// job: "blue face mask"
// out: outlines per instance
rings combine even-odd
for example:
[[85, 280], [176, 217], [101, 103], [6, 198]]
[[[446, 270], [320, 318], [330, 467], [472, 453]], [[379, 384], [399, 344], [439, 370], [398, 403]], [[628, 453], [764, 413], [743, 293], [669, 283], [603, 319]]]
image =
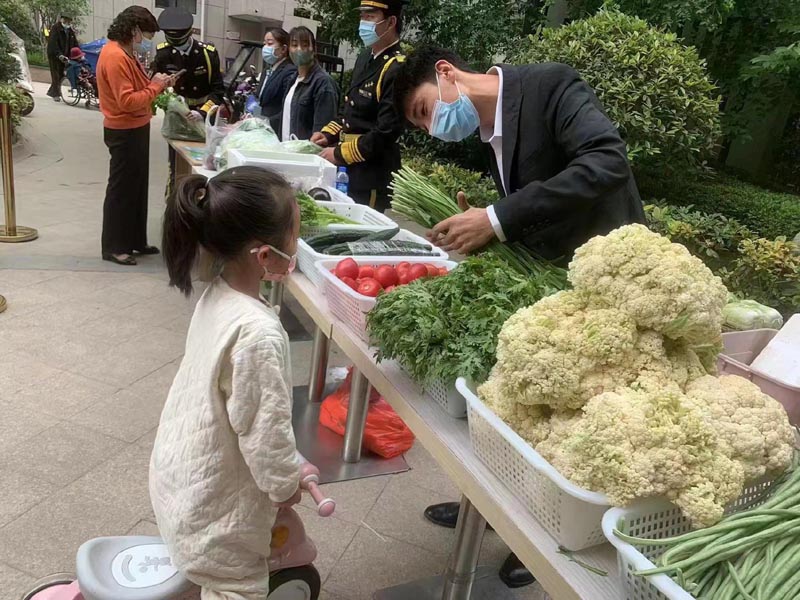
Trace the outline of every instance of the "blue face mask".
[[441, 91], [439, 78], [437, 73], [437, 86], [439, 86], [439, 97], [434, 106], [430, 129], [430, 135], [446, 142], [458, 142], [463, 140], [473, 133], [480, 125], [479, 115], [471, 100], [461, 92], [456, 81], [456, 87], [459, 93], [458, 99], [451, 103], [446, 103], [441, 100]]
[[145, 54], [152, 52], [154, 46], [154, 41], [143, 37], [141, 41], [137, 44], [139, 52]]
[[378, 23], [362, 20], [361, 19], [359, 29], [359, 35], [363, 43], [368, 47], [378, 42], [382, 36], [379, 36], [376, 31], [377, 25], [384, 22], [384, 20]]
[[275, 48], [272, 46], [263, 46], [262, 49], [262, 58], [267, 64], [272, 65], [277, 62], [278, 58], [275, 54]]

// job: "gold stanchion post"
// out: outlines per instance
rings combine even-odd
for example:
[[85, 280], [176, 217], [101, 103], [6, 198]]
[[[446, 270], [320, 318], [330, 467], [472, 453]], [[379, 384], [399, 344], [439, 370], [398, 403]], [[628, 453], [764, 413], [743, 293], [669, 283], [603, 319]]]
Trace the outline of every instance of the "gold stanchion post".
[[[12, 143], [11, 106], [6, 103], [0, 103], [0, 161], [2, 169], [4, 201], [5, 225], [0, 225], [0, 242], [22, 242], [34, 240], [39, 236], [36, 229], [17, 225], [15, 204]], [[0, 306], [0, 313], [5, 307], [4, 301]]]

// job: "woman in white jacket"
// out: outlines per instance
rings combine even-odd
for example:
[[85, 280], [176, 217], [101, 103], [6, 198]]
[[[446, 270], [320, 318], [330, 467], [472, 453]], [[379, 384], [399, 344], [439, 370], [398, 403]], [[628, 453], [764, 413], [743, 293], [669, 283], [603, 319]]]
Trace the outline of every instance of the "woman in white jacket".
[[192, 291], [191, 270], [201, 246], [225, 264], [222, 274], [211, 283], [198, 302], [189, 328], [185, 353], [162, 414], [150, 466], [150, 494], [159, 529], [180, 572], [201, 587], [203, 600], [263, 600], [267, 597], [271, 530], [279, 507], [299, 502], [300, 469], [291, 422], [292, 387], [288, 338], [276, 313], [259, 294], [261, 280], [280, 281], [293, 269], [300, 222], [299, 209], [289, 185], [278, 175], [258, 168], [233, 168], [209, 180], [196, 175], [183, 179], [169, 199], [164, 218], [163, 248], [171, 284], [188, 296]]

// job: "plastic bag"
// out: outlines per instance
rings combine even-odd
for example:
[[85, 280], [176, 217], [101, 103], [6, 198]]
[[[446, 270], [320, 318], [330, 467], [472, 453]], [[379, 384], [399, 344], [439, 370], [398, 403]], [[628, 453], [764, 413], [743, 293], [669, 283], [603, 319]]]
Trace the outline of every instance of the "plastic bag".
[[208, 111], [205, 123], [205, 139], [204, 168], [211, 170], [217, 170], [217, 161], [218, 149], [222, 141], [229, 132], [233, 130], [235, 126], [228, 123], [227, 120], [218, 114], [219, 109], [219, 105], [215, 105]]
[[[392, 408], [373, 388], [370, 394], [370, 400], [363, 441], [366, 448], [372, 452], [384, 458], [393, 458], [406, 452], [412, 447], [415, 439], [413, 434]], [[319, 420], [320, 424], [341, 436], [345, 433], [352, 375], [351, 369], [342, 385], [322, 402]]]
[[783, 319], [780, 313], [776, 310], [752, 300], [740, 300], [730, 302], [723, 308], [724, 326], [735, 331], [745, 331], [759, 329], [780, 329], [783, 324]]
[[161, 132], [164, 137], [171, 140], [194, 141], [205, 141], [205, 130], [203, 121], [193, 122], [187, 118], [191, 111], [185, 101], [182, 97], [177, 96], [169, 99], [165, 112], [164, 120], [162, 125]]
[[267, 120], [253, 117], [239, 122], [232, 131], [228, 133], [219, 145], [220, 155], [220, 169], [224, 169], [227, 164], [227, 152], [232, 149], [261, 151], [266, 150], [275, 150], [280, 148], [280, 141]]

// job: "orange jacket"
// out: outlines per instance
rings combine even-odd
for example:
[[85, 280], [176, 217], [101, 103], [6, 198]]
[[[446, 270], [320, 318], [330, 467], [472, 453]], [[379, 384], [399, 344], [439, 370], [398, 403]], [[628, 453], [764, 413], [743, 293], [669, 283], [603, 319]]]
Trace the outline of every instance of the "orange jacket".
[[104, 116], [104, 126], [109, 129], [135, 129], [148, 124], [152, 117], [152, 102], [163, 89], [161, 85], [150, 81], [140, 63], [126, 52], [118, 42], [109, 40], [100, 53], [97, 68], [97, 80], [101, 109]]

